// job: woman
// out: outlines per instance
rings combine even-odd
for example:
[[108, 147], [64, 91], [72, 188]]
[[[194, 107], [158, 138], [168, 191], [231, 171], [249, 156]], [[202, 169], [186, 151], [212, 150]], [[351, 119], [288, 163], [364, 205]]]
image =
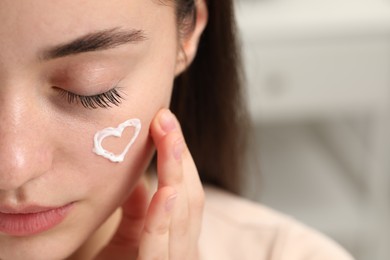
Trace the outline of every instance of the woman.
[[[0, 129], [0, 259], [256, 259], [303, 259], [314, 252], [322, 254], [318, 259], [349, 259], [342, 251], [322, 237], [282, 216], [211, 187], [206, 187], [206, 205], [203, 220], [204, 192], [198, 174], [204, 182], [238, 193], [240, 161], [245, 142], [242, 131], [247, 127], [245, 114], [240, 101], [238, 62], [235, 47], [231, 1], [179, 0], [48, 1], [5, 0], [0, 2], [0, 99], [1, 122]], [[147, 172], [156, 172], [157, 177], [147, 177]], [[158, 157], [153, 161], [154, 147]], [[240, 215], [230, 210], [243, 211]], [[168, 107], [178, 116], [177, 120]]]

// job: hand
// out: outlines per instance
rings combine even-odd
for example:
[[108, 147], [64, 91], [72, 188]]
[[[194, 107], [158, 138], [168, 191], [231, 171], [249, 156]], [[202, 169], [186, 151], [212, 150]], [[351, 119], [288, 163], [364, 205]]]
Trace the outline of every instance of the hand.
[[151, 125], [151, 135], [157, 148], [158, 189], [147, 207], [148, 195], [145, 183], [141, 181], [137, 186], [123, 207], [123, 215], [122, 220], [112, 240], [100, 253], [97, 259], [128, 259], [147, 260], [151, 259], [178, 260], [198, 260], [198, 241], [200, 233], [204, 200], [204, 192], [194, 162], [186, 145], [178, 122], [169, 110], [163, 109], [156, 116]]

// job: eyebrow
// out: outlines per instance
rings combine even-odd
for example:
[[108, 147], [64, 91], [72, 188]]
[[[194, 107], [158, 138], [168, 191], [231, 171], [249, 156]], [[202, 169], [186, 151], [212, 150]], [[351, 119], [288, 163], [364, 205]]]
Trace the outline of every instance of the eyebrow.
[[73, 55], [88, 52], [98, 51], [110, 49], [117, 47], [121, 45], [140, 42], [146, 40], [145, 32], [141, 30], [120, 30], [116, 28], [111, 29], [93, 32], [77, 38], [71, 42], [57, 45], [49, 48], [41, 52], [39, 56], [41, 60], [47, 60]]

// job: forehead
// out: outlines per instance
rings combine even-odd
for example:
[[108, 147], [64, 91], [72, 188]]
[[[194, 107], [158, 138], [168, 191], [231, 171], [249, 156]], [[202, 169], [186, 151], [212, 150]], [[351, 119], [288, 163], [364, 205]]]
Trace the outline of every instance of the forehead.
[[27, 55], [33, 50], [67, 41], [89, 32], [119, 27], [130, 29], [144, 30], [149, 35], [161, 31], [161, 28], [168, 26], [175, 26], [175, 22], [174, 11], [172, 5], [161, 4], [162, 1], [150, 0], [61, 0], [0, 0], [0, 39], [0, 50], [4, 52], [16, 52]]

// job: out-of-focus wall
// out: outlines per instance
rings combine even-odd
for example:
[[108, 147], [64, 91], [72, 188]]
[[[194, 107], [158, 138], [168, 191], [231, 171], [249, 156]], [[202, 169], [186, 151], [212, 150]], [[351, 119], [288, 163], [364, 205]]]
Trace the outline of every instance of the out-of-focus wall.
[[248, 83], [248, 103], [255, 127], [254, 143], [255, 161], [259, 168], [250, 167], [246, 195], [251, 198], [291, 215], [331, 236], [345, 247], [358, 259], [366, 260], [379, 259], [390, 259], [390, 159], [390, 1], [375, 0], [242, 0], [236, 2], [238, 20], [243, 42], [243, 51]]

